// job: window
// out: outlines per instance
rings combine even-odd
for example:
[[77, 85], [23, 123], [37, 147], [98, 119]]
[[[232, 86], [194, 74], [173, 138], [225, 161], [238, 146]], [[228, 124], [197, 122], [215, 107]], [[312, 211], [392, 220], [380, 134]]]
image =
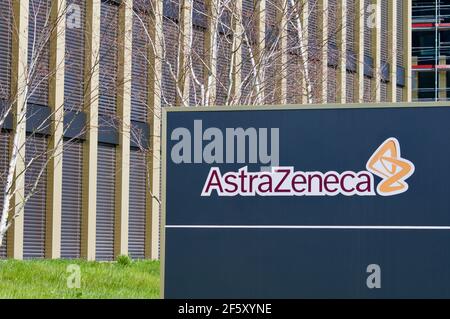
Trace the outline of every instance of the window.
[[418, 81], [418, 95], [419, 99], [426, 100], [433, 100], [436, 98], [435, 83], [435, 73], [433, 72], [419, 72], [417, 73]]
[[[412, 4], [413, 20], [415, 22], [425, 22], [434, 21], [435, 19], [436, 1], [431, 0], [412, 0]], [[401, 2], [403, 1], [398, 1]]]

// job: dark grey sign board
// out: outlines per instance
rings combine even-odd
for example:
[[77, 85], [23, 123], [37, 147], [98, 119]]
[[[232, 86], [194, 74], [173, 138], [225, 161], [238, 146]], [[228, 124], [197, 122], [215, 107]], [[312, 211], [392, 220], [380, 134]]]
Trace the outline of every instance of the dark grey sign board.
[[450, 108], [444, 104], [394, 104], [375, 106], [293, 107], [191, 108], [169, 109], [164, 112], [163, 129], [163, 172], [162, 257], [162, 293], [164, 298], [450, 298]]

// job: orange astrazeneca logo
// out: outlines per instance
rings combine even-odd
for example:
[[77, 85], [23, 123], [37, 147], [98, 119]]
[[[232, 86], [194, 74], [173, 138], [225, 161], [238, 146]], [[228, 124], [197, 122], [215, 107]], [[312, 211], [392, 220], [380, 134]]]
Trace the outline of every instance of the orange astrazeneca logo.
[[377, 192], [381, 195], [386, 196], [399, 194], [405, 192], [408, 188], [408, 184], [404, 181], [414, 173], [415, 168], [413, 163], [401, 157], [400, 146], [398, 140], [395, 138], [390, 138], [383, 142], [370, 158], [366, 165], [367, 170], [383, 179], [377, 186]]
[[[413, 174], [415, 168], [411, 162], [401, 157], [399, 142], [391, 137], [382, 143], [372, 155], [366, 165], [367, 170], [359, 171], [345, 171], [340, 173], [335, 171], [322, 172], [316, 171], [299, 171], [291, 167], [273, 167], [271, 171], [249, 172], [247, 166], [243, 167], [236, 172], [226, 172], [222, 173], [219, 167], [212, 167], [204, 185], [201, 196], [210, 196], [214, 191], [219, 196], [335, 196], [340, 194], [347, 196], [373, 196], [377, 194], [384, 196], [396, 195], [407, 191], [409, 185], [404, 181]], [[376, 187], [374, 174], [382, 179]]]

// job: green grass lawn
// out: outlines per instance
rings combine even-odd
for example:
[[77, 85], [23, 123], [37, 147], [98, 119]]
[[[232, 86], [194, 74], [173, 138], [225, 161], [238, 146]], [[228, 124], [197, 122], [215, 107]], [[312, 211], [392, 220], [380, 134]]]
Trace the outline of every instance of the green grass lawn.
[[[0, 298], [159, 298], [159, 261], [134, 261], [129, 264], [89, 262], [80, 260], [29, 260], [25, 261], [7, 260], [0, 260]], [[81, 288], [68, 288], [67, 281], [71, 273], [67, 271], [70, 264], [78, 265], [81, 275]]]

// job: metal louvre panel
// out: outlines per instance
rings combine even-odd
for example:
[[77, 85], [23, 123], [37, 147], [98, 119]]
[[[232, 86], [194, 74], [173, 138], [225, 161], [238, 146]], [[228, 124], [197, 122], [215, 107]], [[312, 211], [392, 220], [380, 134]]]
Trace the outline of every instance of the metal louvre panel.
[[388, 1], [393, 1], [391, 0], [381, 0], [381, 60], [385, 62], [388, 60], [388, 33], [389, 29], [388, 14]]
[[[204, 44], [205, 38], [205, 29], [193, 26], [192, 29], [193, 34], [192, 41], [192, 48], [193, 46], [192, 55], [192, 68], [195, 73], [198, 82], [203, 85], [207, 84], [204, 81], [204, 75], [203, 64], [205, 60]], [[202, 105], [202, 95], [200, 86], [193, 79], [190, 83], [190, 94], [189, 101], [190, 105]]]
[[329, 66], [327, 69], [328, 71], [328, 81], [327, 85], [328, 89], [327, 98], [328, 103], [336, 103], [337, 89], [337, 69]]
[[[244, 105], [247, 104], [251, 104], [252, 100], [252, 88], [254, 84], [254, 78], [252, 74], [251, 75], [252, 69], [252, 64], [249, 44], [243, 42], [241, 49], [242, 58], [241, 67], [241, 95], [241, 99], [240, 103]], [[244, 25], [245, 31], [250, 34], [250, 31]]]
[[403, 100], [403, 89], [401, 87], [397, 87], [396, 92], [397, 90], [396, 96], [397, 94], [397, 102], [402, 102]]
[[136, 15], [138, 14], [144, 23], [149, 21], [149, 16], [141, 12], [133, 14], [133, 25], [132, 48], [133, 52], [132, 57], [132, 71], [131, 94], [131, 120], [137, 121], [146, 122], [147, 118], [148, 83], [148, 37], [142, 23]]
[[100, 42], [100, 49], [99, 74], [100, 78], [99, 93], [99, 115], [110, 116], [115, 116], [116, 112], [117, 87], [117, 73], [118, 51], [118, 20], [119, 6], [110, 2], [101, 2], [101, 9]]
[[387, 102], [388, 100], [388, 87], [387, 83], [382, 81], [381, 83], [380, 81], [380, 96], [381, 102]]
[[[286, 83], [287, 89], [287, 103], [290, 104], [301, 103], [301, 66], [299, 56], [295, 54], [287, 53], [287, 85]], [[296, 45], [294, 41], [293, 33], [288, 34], [288, 49], [290, 49]]]
[[[275, 98], [276, 96], [276, 75], [277, 69], [280, 65], [279, 61], [277, 58], [279, 54], [279, 43], [275, 42], [277, 34], [275, 26], [276, 22], [277, 7], [275, 6], [276, 2], [268, 1], [266, 4], [266, 14], [265, 33], [266, 49], [273, 53], [268, 58], [267, 65], [264, 71], [265, 73], [263, 79], [263, 88], [265, 92], [264, 104], [276, 104]], [[309, 30], [311, 31], [311, 27]], [[205, 49], [209, 50], [208, 48]]]
[[[9, 133], [0, 132], [0, 189], [3, 195], [4, 193], [4, 188], [6, 183], [7, 173], [9, 161], [9, 137], [10, 137]], [[0, 258], [6, 258], [7, 254], [6, 248], [7, 242], [6, 235], [3, 240], [3, 244], [0, 248]], [[4, 196], [0, 196], [0, 218], [1, 216], [1, 209], [3, 206], [3, 202]]]
[[229, 84], [229, 74], [231, 63], [231, 38], [223, 34], [219, 34], [218, 37], [217, 67], [217, 78], [216, 105], [225, 105]]
[[64, 147], [63, 156], [62, 202], [61, 231], [61, 258], [80, 258], [81, 252], [81, 232], [82, 210], [82, 165], [83, 159], [82, 155], [83, 143], [76, 141], [64, 141]]
[[371, 5], [371, 0], [361, 0], [364, 1], [364, 22], [365, 20], [364, 27], [364, 54], [367, 56], [372, 56], [371, 49], [371, 45], [372, 41], [371, 36], [372, 38], [372, 30], [367, 22], [369, 21], [370, 17], [369, 5]]
[[370, 78], [366, 77], [364, 77], [364, 94], [363, 98], [364, 102], [371, 102], [372, 100], [371, 83], [372, 82]]
[[[85, 52], [84, 48], [85, 22], [85, 0], [68, 0], [67, 3], [68, 7], [67, 18], [66, 38], [65, 75], [64, 84], [65, 98], [64, 111], [79, 111], [83, 109], [84, 87], [84, 66]], [[80, 10], [80, 26], [73, 25], [73, 16], [79, 12], [70, 9], [72, 5], [75, 9], [75, 4]]]
[[[254, 5], [253, 0], [242, 0], [242, 15], [245, 16], [250, 17], [252, 16], [254, 12], [253, 13]], [[248, 20], [247, 21], [248, 23]]]
[[[321, 44], [318, 43], [319, 32], [318, 23], [318, 17], [319, 11], [318, 4], [317, 0], [309, 0], [308, 3], [309, 16], [308, 17], [308, 45], [309, 55], [315, 58], [319, 58]], [[278, 6], [279, 4], [275, 0], [274, 5]], [[276, 17], [274, 17], [275, 21], [276, 21]]]
[[241, 101], [238, 103], [245, 104], [251, 104], [253, 96], [252, 88], [254, 84], [254, 77], [252, 73], [252, 64], [250, 50], [251, 43], [255, 38], [255, 29], [253, 21], [254, 17], [254, 8], [252, 0], [242, 0], [242, 18], [243, 30], [248, 38], [250, 43], [243, 41], [241, 48], [241, 54], [242, 58], [241, 65], [241, 89]]
[[48, 104], [48, 96], [49, 56], [49, 41], [48, 41], [50, 29], [48, 24], [49, 20], [50, 4], [50, 0], [29, 0], [29, 20], [28, 53], [28, 65], [34, 64], [36, 66], [29, 70], [31, 73], [31, 79], [29, 103], [47, 106]]
[[[323, 80], [320, 70], [322, 63], [321, 51], [322, 45], [318, 43], [319, 31], [319, 13], [321, 13], [317, 0], [309, 0], [308, 4], [309, 8], [308, 23], [308, 55], [309, 53], [308, 64], [309, 76], [312, 87], [318, 87], [322, 84]], [[273, 63], [274, 70], [270, 80], [274, 82], [274, 85], [273, 93], [275, 97], [276, 90], [275, 81], [276, 75], [274, 74], [286, 66], [279, 65], [280, 61], [279, 60]], [[321, 99], [321, 90], [317, 89], [312, 89], [312, 103], [320, 103]]]
[[277, 104], [275, 99], [276, 97], [276, 80], [277, 68], [280, 64], [274, 55], [268, 59], [268, 64], [265, 68], [265, 72], [263, 86], [265, 95], [263, 100], [264, 104], [269, 105]]
[[349, 103], [353, 103], [354, 101], [354, 94], [355, 74], [347, 71], [346, 76], [346, 102]]
[[[347, 45], [347, 62], [346, 85], [346, 103], [354, 103], [354, 94], [355, 74], [349, 71], [348, 72], [349, 65], [357, 63], [355, 56], [353, 55], [355, 52], [355, 25], [356, 21], [355, 2], [354, 0], [346, 0], [347, 10], [346, 37]], [[351, 53], [350, 56], [348, 53]]]
[[[158, 254], [157, 258], [160, 259], [161, 253], [161, 234], [162, 218], [162, 214], [161, 205], [158, 205], [158, 228], [157, 232], [158, 244]], [[159, 194], [162, 194], [162, 174], [159, 174]], [[160, 156], [159, 162], [160, 168], [163, 166], [162, 156], [161, 158]]]
[[397, 0], [397, 64], [400, 66], [404, 66], [404, 58], [403, 54], [404, 46], [403, 48], [404, 42], [404, 24], [403, 20], [404, 16], [403, 9], [403, 1], [399, 0]]
[[143, 259], [145, 256], [145, 242], [146, 206], [146, 160], [145, 153], [141, 152], [142, 151], [132, 149], [130, 153], [130, 161], [129, 208], [129, 248], [128, 246], [129, 255], [134, 259]]
[[347, 17], [346, 30], [347, 50], [353, 52], [354, 54], [355, 50], [355, 25], [356, 21], [355, 16], [356, 18], [355, 5], [355, 0], [345, 0], [346, 2], [347, 12], [346, 19]]
[[[162, 106], [170, 105], [169, 106], [175, 105], [176, 97], [176, 84], [174, 80], [171, 72], [176, 73], [176, 64], [178, 53], [178, 28], [175, 22], [164, 17], [163, 22], [163, 29], [165, 45], [165, 54], [163, 63], [162, 68]], [[163, 3], [166, 7], [167, 2]]]
[[[298, 60], [298, 56], [294, 54], [295, 48], [298, 44], [296, 39], [295, 32], [290, 30], [293, 24], [294, 23], [290, 21], [288, 24], [288, 29], [286, 43], [287, 41], [286, 64], [286, 90], [287, 104], [293, 104], [297, 101], [298, 97], [298, 92], [301, 88], [298, 82], [300, 78], [300, 74], [298, 72], [298, 66], [297, 68]], [[288, 1], [288, 12], [293, 11], [290, 5]]]
[[[28, 195], [37, 181], [37, 186], [33, 194], [26, 202], [24, 216], [24, 241], [23, 252], [24, 258], [45, 258], [45, 239], [46, 217], [46, 180], [47, 138], [38, 136], [28, 136], [26, 143], [26, 162], [28, 166], [32, 159], [34, 160], [25, 172], [25, 195]], [[41, 178], [38, 177], [42, 170]]]
[[110, 145], [99, 144], [98, 149], [97, 194], [96, 231], [96, 259], [98, 260], [109, 261], [114, 259], [114, 239], [115, 205], [115, 160], [116, 156], [115, 151], [115, 147]]
[[196, 80], [192, 79], [189, 83], [189, 105], [202, 105], [202, 95], [200, 86], [198, 83], [205, 85], [204, 73], [204, 63], [206, 54], [204, 46], [205, 46], [205, 29], [195, 24], [196, 20], [200, 20], [206, 16], [205, 0], [192, 0], [193, 12], [192, 39], [192, 47], [191, 58], [192, 70], [195, 74]]
[[[328, 44], [335, 46], [333, 47], [337, 47], [337, 34], [336, 29], [343, 27], [337, 25], [337, 18], [338, 13], [337, 0], [328, 0]], [[331, 53], [330, 51], [329, 54]]]
[[11, 13], [10, 0], [0, 0], [0, 67], [0, 100], [5, 99], [6, 101], [9, 97], [10, 91], [10, 82], [11, 60], [11, 37], [12, 33], [11, 24]]

